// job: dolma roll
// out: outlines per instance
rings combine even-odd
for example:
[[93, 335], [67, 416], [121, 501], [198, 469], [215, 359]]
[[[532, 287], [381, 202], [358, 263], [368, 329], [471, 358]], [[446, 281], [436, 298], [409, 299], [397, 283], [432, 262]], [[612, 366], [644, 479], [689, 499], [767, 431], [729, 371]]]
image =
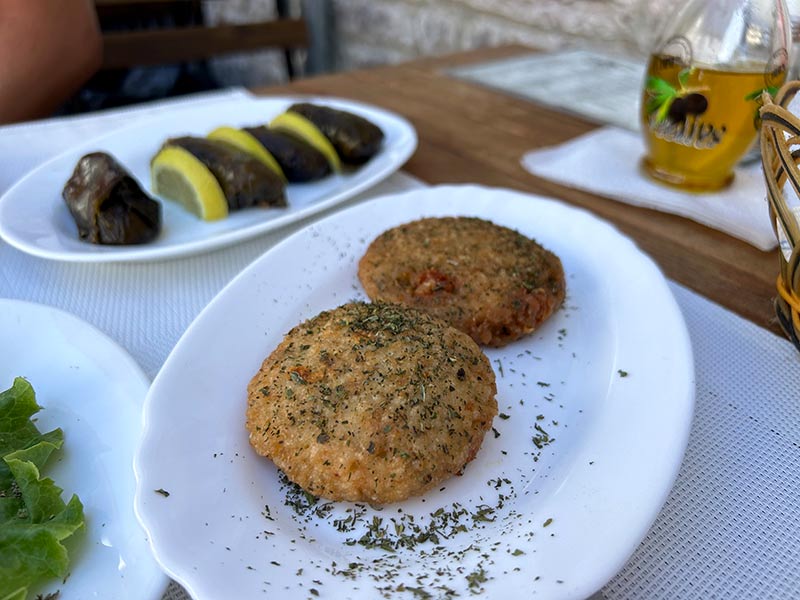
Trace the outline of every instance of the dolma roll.
[[159, 203], [148, 196], [124, 168], [111, 155], [101, 152], [86, 154], [79, 160], [73, 173], [62, 190], [62, 195], [77, 226], [80, 238], [91, 243], [109, 245], [142, 244], [152, 241], [161, 231], [161, 208]]
[[280, 177], [257, 159], [228, 143], [204, 138], [186, 136], [167, 140], [164, 145], [181, 147], [193, 155], [207, 167], [218, 181], [231, 211], [255, 206], [286, 207], [285, 186]]
[[318, 180], [331, 172], [330, 164], [323, 154], [313, 147], [305, 142], [288, 134], [271, 129], [265, 126], [243, 128], [248, 133], [255, 137], [277, 161], [288, 181], [296, 183]]
[[379, 150], [384, 137], [382, 130], [368, 120], [355, 114], [325, 106], [308, 103], [298, 103], [291, 106], [288, 110], [302, 116], [315, 125], [334, 147], [342, 162], [353, 165], [363, 164], [373, 157]]
[[226, 142], [258, 159], [274, 172], [285, 182], [287, 181], [285, 176], [279, 164], [269, 151], [251, 134], [245, 130], [227, 126], [220, 126], [210, 132], [206, 137], [209, 139]]

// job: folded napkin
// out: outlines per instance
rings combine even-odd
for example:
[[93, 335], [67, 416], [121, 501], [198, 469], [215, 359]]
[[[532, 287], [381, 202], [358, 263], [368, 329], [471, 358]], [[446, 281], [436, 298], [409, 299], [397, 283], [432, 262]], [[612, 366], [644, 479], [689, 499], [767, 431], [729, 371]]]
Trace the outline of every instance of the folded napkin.
[[529, 152], [522, 157], [522, 165], [534, 175], [556, 181], [566, 186], [584, 190], [630, 204], [680, 215], [739, 238], [762, 250], [770, 250], [778, 245], [770, 223], [765, 186], [760, 162], [737, 168], [733, 185], [719, 192], [697, 194], [683, 192], [660, 185], [650, 180], [639, 171], [638, 164], [644, 152], [644, 143], [639, 134], [613, 127], [606, 127], [594, 131], [558, 146]]
[[118, 128], [129, 126], [139, 120], [194, 106], [218, 102], [225, 102], [235, 98], [253, 97], [244, 88], [230, 88], [222, 90], [189, 95], [176, 98], [130, 106], [126, 108], [95, 112], [82, 115], [48, 119], [40, 121], [28, 122], [0, 127], [0, 195], [6, 192], [15, 181], [43, 162], [79, 144], [104, 135]]

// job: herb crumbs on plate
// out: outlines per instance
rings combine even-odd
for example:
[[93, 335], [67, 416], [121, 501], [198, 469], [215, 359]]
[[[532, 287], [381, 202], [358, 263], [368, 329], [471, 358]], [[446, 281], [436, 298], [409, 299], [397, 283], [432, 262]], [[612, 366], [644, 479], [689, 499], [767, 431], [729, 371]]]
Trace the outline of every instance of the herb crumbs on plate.
[[502, 379], [503, 376], [504, 378], [504, 373], [502, 361], [500, 359], [496, 359], [493, 361], [497, 364], [499, 373]]
[[473, 593], [477, 592], [481, 590], [481, 584], [486, 582], [488, 579], [485, 571], [482, 566], [478, 568], [470, 574], [466, 576], [470, 589]]
[[[521, 517], [513, 509], [505, 515], [499, 512], [515, 494], [511, 480], [503, 477], [487, 480], [487, 487], [498, 491], [496, 500], [480, 504], [472, 509], [455, 502], [430, 512], [427, 516], [406, 514], [400, 507], [392, 517], [379, 508], [372, 508], [379, 514], [370, 514], [369, 506], [357, 504], [344, 508], [344, 513], [333, 509], [333, 504], [307, 494], [279, 471], [279, 479], [286, 494], [285, 505], [293, 509], [293, 518], [301, 527], [301, 539], [312, 541], [306, 534], [306, 525], [320, 527], [321, 520], [347, 536], [342, 543], [355, 548], [357, 561], [350, 561], [346, 567], [339, 567], [335, 561], [326, 564], [310, 563], [315, 569], [321, 569], [332, 575], [355, 581], [361, 577], [371, 580], [380, 597], [391, 599], [397, 592], [410, 593], [416, 598], [452, 598], [459, 593], [445, 585], [445, 581], [461, 578], [471, 595], [483, 593], [483, 583], [493, 579], [488, 570], [494, 563], [490, 553], [499, 552], [519, 557], [526, 552], [500, 541], [482, 547], [473, 543], [464, 548], [449, 550], [443, 542], [469, 531], [481, 531], [493, 523]], [[415, 576], [415, 585], [390, 583], [406, 560], [403, 553], [414, 553], [434, 569]], [[366, 551], [383, 551], [367, 560], [358, 547]], [[466, 559], [477, 561], [470, 568], [463, 565]], [[319, 581], [313, 580], [318, 589]], [[527, 537], [535, 535], [531, 530]]]

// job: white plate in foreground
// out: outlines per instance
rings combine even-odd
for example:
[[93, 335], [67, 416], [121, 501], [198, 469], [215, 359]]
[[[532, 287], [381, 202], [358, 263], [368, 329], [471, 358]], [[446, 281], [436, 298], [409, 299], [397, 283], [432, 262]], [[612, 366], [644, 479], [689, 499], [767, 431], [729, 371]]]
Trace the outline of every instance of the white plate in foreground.
[[[177, 345], [154, 382], [145, 403], [145, 433], [135, 462], [138, 479], [136, 507], [160, 563], [197, 598], [341, 598], [410, 597], [423, 591], [435, 598], [479, 593], [492, 598], [516, 598], [522, 594], [547, 598], [584, 598], [598, 589], [621, 568], [658, 514], [678, 471], [690, 429], [694, 390], [691, 347], [683, 318], [659, 270], [626, 237], [588, 213], [539, 197], [470, 185], [416, 190], [358, 205], [307, 227], [276, 246], [247, 268], [202, 312]], [[290, 328], [321, 311], [364, 296], [357, 278], [357, 263], [370, 241], [387, 228], [428, 215], [473, 215], [515, 228], [558, 253], [567, 273], [568, 297], [564, 307], [536, 333], [506, 347], [486, 351], [497, 375], [499, 414], [477, 457], [464, 471], [427, 495], [378, 510], [348, 503], [321, 503], [306, 511], [282, 483], [274, 464], [251, 451], [244, 425], [247, 382]], [[416, 531], [436, 528], [438, 540], [390, 552], [358, 543], [377, 517], [383, 540], [396, 545]], [[168, 499], [153, 492], [160, 487], [170, 492]]]
[[135, 484], [132, 462], [140, 430], [142, 404], [149, 385], [148, 379], [131, 357], [112, 340], [90, 325], [72, 315], [47, 306], [0, 298], [0, 387], [8, 390], [16, 376], [26, 377], [35, 390], [37, 403], [44, 408], [35, 415], [40, 431], [45, 432], [60, 427], [64, 433], [64, 446], [50, 458], [43, 473], [64, 490], [62, 498], [66, 501], [76, 493], [84, 505], [85, 530], [77, 532], [65, 542], [70, 554], [69, 575], [65, 581], [53, 581], [31, 591], [30, 595], [60, 592], [59, 598], [158, 599], [169, 582], [151, 555], [145, 533], [135, 518], [133, 507]]
[[[182, 109], [180, 113], [161, 116], [88, 142], [41, 165], [18, 182], [0, 200], [0, 237], [24, 252], [54, 260], [82, 262], [110, 262], [158, 260], [202, 252], [241, 241], [294, 222], [342, 202], [384, 179], [402, 166], [415, 150], [417, 143], [416, 131], [409, 122], [395, 113], [357, 102], [325, 97], [277, 96], [264, 98], [236, 98], [223, 103]], [[112, 154], [138, 181], [144, 190], [151, 194], [149, 162], [167, 138], [183, 135], [204, 136], [216, 127], [224, 125], [240, 127], [266, 124], [292, 104], [301, 100], [328, 105], [364, 116], [382, 129], [385, 136], [381, 151], [367, 163], [345, 174], [331, 175], [316, 182], [304, 184], [289, 184], [286, 189], [288, 208], [256, 208], [236, 211], [223, 220], [209, 223], [198, 219], [174, 203], [162, 200], [162, 232], [156, 240], [145, 245], [106, 246], [80, 241], [75, 224], [61, 195], [64, 185], [72, 173], [79, 158], [89, 152], [102, 151]]]

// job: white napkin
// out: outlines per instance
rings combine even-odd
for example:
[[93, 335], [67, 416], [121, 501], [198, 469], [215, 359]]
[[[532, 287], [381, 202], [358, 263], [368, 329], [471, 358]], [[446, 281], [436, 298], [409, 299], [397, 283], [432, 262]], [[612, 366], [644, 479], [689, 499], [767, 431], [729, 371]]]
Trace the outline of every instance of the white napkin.
[[613, 127], [606, 127], [594, 131], [558, 146], [529, 152], [522, 157], [522, 166], [535, 175], [626, 203], [680, 215], [739, 238], [762, 250], [770, 250], [778, 245], [770, 223], [766, 191], [760, 163], [737, 168], [733, 185], [719, 192], [699, 194], [681, 192], [652, 182], [639, 172], [638, 164], [644, 152], [644, 143], [639, 134]]
[[128, 126], [139, 120], [192, 106], [225, 101], [235, 98], [247, 98], [253, 96], [243, 88], [230, 88], [222, 90], [184, 96], [117, 109], [11, 125], [0, 127], [0, 195], [6, 192], [15, 181], [43, 162], [81, 143], [107, 134], [116, 129]]

